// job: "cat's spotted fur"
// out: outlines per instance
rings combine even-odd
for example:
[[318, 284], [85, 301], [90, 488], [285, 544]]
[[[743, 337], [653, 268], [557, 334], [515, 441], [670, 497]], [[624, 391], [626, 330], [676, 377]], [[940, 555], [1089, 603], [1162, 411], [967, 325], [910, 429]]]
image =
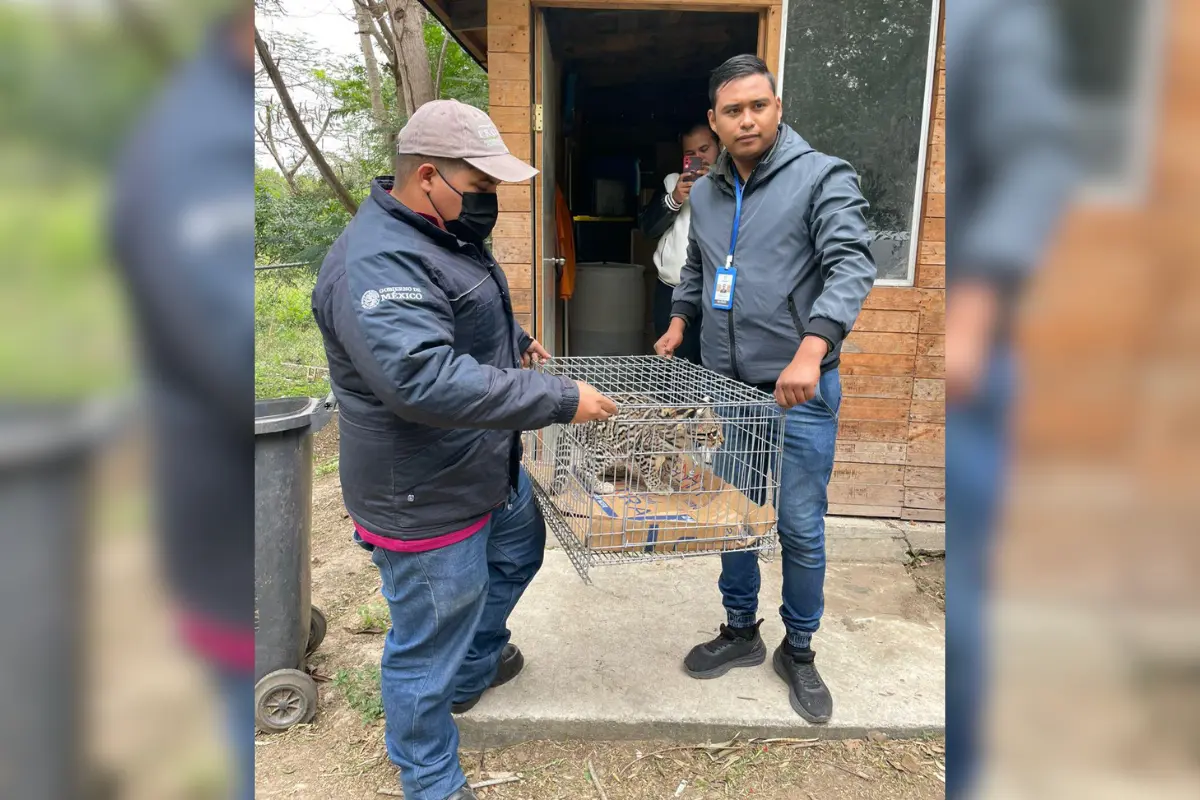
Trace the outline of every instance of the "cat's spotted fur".
[[557, 442], [553, 486], [554, 494], [565, 492], [571, 472], [578, 477], [585, 491], [592, 494], [610, 494], [616, 489], [603, 478], [619, 468], [632, 469], [633, 475], [626, 475], [627, 485], [633, 489], [636, 480], [644, 490], [658, 494], [672, 494], [671, 477], [677, 474], [681, 454], [709, 454], [723, 445], [722, 420], [711, 408], [661, 406], [644, 397], [617, 394], [610, 397], [618, 404], [618, 414], [611, 419], [571, 427], [569, 431], [560, 431]]

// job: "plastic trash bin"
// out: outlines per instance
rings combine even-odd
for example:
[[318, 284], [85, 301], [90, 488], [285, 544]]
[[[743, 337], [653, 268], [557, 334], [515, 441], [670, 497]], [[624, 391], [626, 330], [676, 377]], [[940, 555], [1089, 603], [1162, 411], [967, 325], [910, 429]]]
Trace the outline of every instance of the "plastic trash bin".
[[0, 798], [96, 798], [117, 796], [115, 781], [87, 757], [82, 734], [90, 656], [85, 627], [89, 600], [89, 538], [96, 462], [109, 442], [127, 428], [134, 408], [124, 399], [63, 404], [0, 402], [0, 564], [0, 600], [6, 612], [0, 619], [0, 770]]
[[332, 394], [325, 398], [287, 398], [255, 401], [255, 715], [258, 728], [275, 733], [312, 720], [317, 710], [317, 686], [305, 670], [307, 657], [318, 647], [326, 632], [325, 616], [310, 604], [310, 545], [313, 466], [313, 435], [327, 423], [337, 405]]

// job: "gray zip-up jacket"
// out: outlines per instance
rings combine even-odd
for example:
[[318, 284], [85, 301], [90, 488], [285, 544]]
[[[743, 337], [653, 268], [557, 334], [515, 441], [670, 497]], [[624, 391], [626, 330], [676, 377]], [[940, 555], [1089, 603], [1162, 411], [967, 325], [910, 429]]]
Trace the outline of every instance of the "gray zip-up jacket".
[[947, 124], [955, 133], [947, 141], [946, 199], [955, 211], [948, 222], [947, 253], [947, 282], [951, 290], [960, 282], [983, 281], [999, 289], [1007, 302], [997, 328], [997, 339], [1006, 339], [1011, 330], [1014, 302], [1027, 277], [1036, 269], [1059, 222], [1077, 176], [1072, 143], [1075, 122], [1062, 75], [1063, 45], [1056, 21], [1044, 0], [958, 0], [946, 23], [947, 83], [956, 100], [947, 104]]
[[405, 540], [430, 538], [462, 529], [502, 503], [516, 482], [521, 455], [519, 431], [570, 422], [579, 406], [579, 388], [570, 380], [520, 368], [520, 357], [532, 340], [515, 322], [506, 278], [489, 253], [448, 233], [402, 205], [390, 194], [392, 178], [376, 178], [369, 196], [325, 258], [313, 295], [313, 312], [323, 337], [333, 390], [339, 402], [340, 469], [344, 502], [352, 518], [370, 533]]
[[848, 163], [816, 151], [788, 125], [781, 125], [776, 143], [751, 174], [743, 190], [742, 219], [733, 263], [737, 269], [732, 309], [728, 311], [711, 308], [717, 267], [724, 265], [729, 251], [735, 207], [734, 166], [728, 152], [723, 152], [710, 173], [695, 184], [691, 193], [692, 217], [687, 260], [674, 295], [672, 313], [690, 323], [703, 308], [702, 350], [703, 366], [743, 382], [764, 387], [772, 386], [794, 357], [803, 336], [810, 333], [826, 339], [831, 349], [821, 364], [823, 372], [838, 366], [842, 341], [850, 331], [876, 278], [876, 267], [869, 248], [870, 236], [864, 214], [869, 206], [860, 191], [857, 174]]

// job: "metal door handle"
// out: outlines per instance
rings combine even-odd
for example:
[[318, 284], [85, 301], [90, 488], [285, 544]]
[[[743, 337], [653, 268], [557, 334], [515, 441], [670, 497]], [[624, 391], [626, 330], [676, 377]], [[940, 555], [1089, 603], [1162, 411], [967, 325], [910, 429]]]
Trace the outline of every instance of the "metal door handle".
[[556, 258], [547, 257], [544, 260], [546, 264], [556, 267], [561, 267], [565, 266], [565, 258], [560, 257]]

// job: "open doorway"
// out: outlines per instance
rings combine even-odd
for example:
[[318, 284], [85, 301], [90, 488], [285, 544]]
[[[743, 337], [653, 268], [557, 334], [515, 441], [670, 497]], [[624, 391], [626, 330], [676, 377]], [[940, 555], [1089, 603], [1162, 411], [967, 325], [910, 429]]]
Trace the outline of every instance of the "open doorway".
[[[691, 11], [589, 10], [548, 8], [543, 11], [537, 72], [543, 120], [540, 139], [542, 231], [539, 237], [544, 266], [538, 291], [542, 336], [559, 344], [558, 352], [573, 355], [624, 355], [650, 352], [654, 339], [652, 303], [657, 277], [653, 256], [656, 243], [638, 232], [637, 217], [670, 173], [679, 173], [683, 159], [679, 133], [706, 120], [708, 80], [711, 70], [733, 55], [759, 52], [761, 14]], [[561, 190], [569, 210], [577, 264], [573, 296], [568, 302], [560, 299], [561, 280], [552, 265], [559, 251], [555, 223], [562, 206], [555, 202], [554, 188]]]

